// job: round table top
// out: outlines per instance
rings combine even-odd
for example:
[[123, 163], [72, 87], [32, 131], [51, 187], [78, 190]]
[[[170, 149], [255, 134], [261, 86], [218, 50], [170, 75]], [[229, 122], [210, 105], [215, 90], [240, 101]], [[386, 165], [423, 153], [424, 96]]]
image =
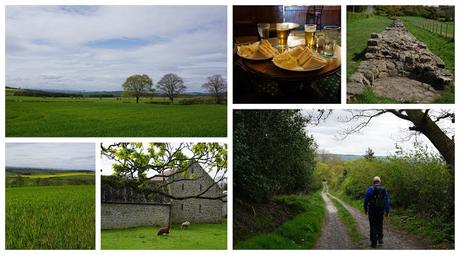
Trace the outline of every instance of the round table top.
[[[329, 63], [324, 67], [320, 69], [312, 71], [302, 72], [290, 71], [279, 68], [273, 64], [272, 60], [256, 61], [249, 60], [243, 59], [237, 56], [235, 62], [237, 64], [244, 66], [248, 70], [252, 72], [270, 79], [282, 81], [295, 81], [299, 82], [304, 81], [312, 81], [320, 79], [333, 73], [339, 70], [341, 66], [341, 47], [337, 45], [335, 57], [329, 59]], [[304, 37], [294, 36], [289, 36], [288, 40], [288, 44], [289, 48], [304, 44]], [[269, 39], [273, 46], [277, 46], [277, 38], [271, 38]]]

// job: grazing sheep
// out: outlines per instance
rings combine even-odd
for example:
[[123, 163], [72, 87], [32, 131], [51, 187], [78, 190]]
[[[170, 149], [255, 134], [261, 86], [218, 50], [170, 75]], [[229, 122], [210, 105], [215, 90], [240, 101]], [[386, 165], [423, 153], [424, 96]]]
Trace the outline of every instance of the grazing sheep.
[[186, 229], [190, 226], [190, 222], [188, 221], [186, 221], [181, 224], [181, 229]]
[[160, 235], [169, 234], [170, 229], [169, 226], [168, 227], [164, 227], [160, 228], [157, 235], [160, 236]]

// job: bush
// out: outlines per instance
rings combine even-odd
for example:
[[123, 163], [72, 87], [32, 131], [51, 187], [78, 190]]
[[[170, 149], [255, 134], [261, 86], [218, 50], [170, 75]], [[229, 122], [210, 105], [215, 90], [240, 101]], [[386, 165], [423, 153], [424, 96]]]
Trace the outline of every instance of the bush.
[[399, 155], [383, 159], [345, 161], [345, 167], [348, 172], [341, 185], [345, 193], [349, 196], [356, 198], [363, 199], [366, 191], [370, 185], [374, 176], [380, 176], [382, 181], [389, 193], [392, 206], [410, 209], [415, 211], [430, 218], [443, 217], [448, 221], [453, 220], [454, 206], [454, 179], [446, 163], [438, 157], [430, 155], [414, 154], [409, 155]]

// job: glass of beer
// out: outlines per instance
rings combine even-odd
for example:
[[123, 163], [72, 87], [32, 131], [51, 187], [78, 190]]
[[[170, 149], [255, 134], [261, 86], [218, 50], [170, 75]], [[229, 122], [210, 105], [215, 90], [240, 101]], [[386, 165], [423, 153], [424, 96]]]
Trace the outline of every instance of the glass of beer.
[[269, 38], [269, 34], [270, 24], [268, 23], [258, 23], [257, 26], [259, 35], [261, 40], [263, 39], [267, 39]]
[[305, 46], [312, 50], [315, 48], [315, 38], [316, 28], [316, 24], [306, 24], [304, 25], [305, 37]]
[[327, 57], [333, 57], [335, 54], [336, 45], [340, 35], [340, 27], [336, 26], [326, 26], [324, 27], [325, 37], [325, 42], [324, 46], [323, 55]]
[[287, 49], [289, 32], [289, 27], [287, 23], [277, 23], [276, 26], [277, 35], [278, 43], [280, 49], [283, 50]]

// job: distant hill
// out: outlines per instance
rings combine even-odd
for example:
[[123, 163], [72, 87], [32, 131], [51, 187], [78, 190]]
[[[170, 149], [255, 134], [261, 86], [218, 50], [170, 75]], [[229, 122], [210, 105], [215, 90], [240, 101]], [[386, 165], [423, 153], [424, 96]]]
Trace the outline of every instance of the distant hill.
[[63, 169], [43, 168], [38, 168], [26, 167], [22, 167], [6, 166], [5, 168], [6, 172], [14, 173], [16, 174], [33, 173], [38, 172], [42, 173], [47, 172], [47, 173], [64, 172], [69, 171], [88, 172], [95, 172], [94, 170], [90, 170], [70, 169]]
[[[50, 97], [121, 97], [123, 92], [124, 91], [96, 91], [74, 90], [70, 90], [48, 89], [31, 89], [17, 88], [9, 86], [6, 86], [6, 95], [15, 96], [27, 96]], [[197, 92], [185, 92], [180, 96], [186, 97], [205, 96], [209, 96], [209, 93]]]
[[[343, 161], [352, 160], [364, 159], [364, 155], [346, 154], [334, 154], [330, 153], [332, 154], [318, 154], [317, 156], [319, 161], [323, 161], [327, 158], [334, 157], [338, 158]], [[385, 156], [376, 156], [374, 157], [379, 158], [381, 159], [387, 157]]]

